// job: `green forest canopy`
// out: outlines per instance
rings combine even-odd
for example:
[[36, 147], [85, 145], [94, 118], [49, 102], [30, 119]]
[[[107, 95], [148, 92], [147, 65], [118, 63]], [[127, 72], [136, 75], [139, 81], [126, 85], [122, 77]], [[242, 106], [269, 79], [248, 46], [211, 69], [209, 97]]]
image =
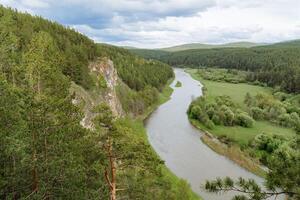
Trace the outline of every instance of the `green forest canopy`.
[[[123, 187], [123, 191], [118, 193], [119, 198], [132, 199], [196, 199], [186, 183], [175, 178], [169, 178], [163, 163], [151, 148], [145, 139], [142, 124], [129, 119], [114, 119], [110, 110], [101, 111], [95, 119], [99, 121], [95, 131], [83, 128], [80, 124], [83, 115], [79, 107], [72, 104], [73, 95], [69, 94], [69, 89], [72, 80], [86, 89], [92, 89], [95, 84], [88, 69], [89, 62], [104, 56], [112, 59], [122, 80], [131, 91], [140, 94], [146, 99], [156, 90], [160, 90], [174, 74], [168, 65], [154, 61], [146, 61], [139, 57], [132, 55], [129, 51], [110, 46], [96, 44], [84, 35], [56, 23], [0, 6], [0, 138], [0, 199], [109, 199], [109, 190], [103, 175], [108, 164], [107, 154], [102, 147], [109, 136], [113, 141], [114, 153], [120, 157], [118, 161], [124, 164], [118, 173], [118, 187]], [[105, 127], [102, 119], [111, 119], [105, 121]]]
[[232, 68], [252, 72], [248, 79], [252, 81], [257, 80], [273, 87], [278, 86], [284, 90], [291, 93], [300, 93], [300, 40], [296, 40], [288, 42], [265, 46], [246, 48], [227, 48], [205, 49], [197, 49], [174, 52], [167, 52], [163, 51], [131, 49], [130, 51], [149, 59], [157, 59], [173, 66], [198, 68], [199, 67], [209, 67]]

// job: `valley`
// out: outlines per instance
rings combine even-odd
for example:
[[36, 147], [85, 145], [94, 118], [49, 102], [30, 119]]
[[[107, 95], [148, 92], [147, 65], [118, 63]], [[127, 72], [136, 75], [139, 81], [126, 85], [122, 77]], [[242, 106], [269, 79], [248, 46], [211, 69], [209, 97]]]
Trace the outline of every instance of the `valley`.
[[[232, 28], [213, 25], [202, 31], [202, 26], [219, 20], [204, 20], [207, 12], [231, 9], [230, 3], [224, 5], [218, 1], [205, 2], [187, 13], [189, 1], [148, 1], [133, 2], [125, 0], [116, 2], [93, 1], [80, 6], [82, 1], [57, 3], [55, 9], [51, 10], [56, 3], [45, 1], [0, 1], [0, 199], [9, 200], [29, 199], [38, 200], [74, 199], [129, 200], [300, 200], [300, 40], [291, 37], [297, 30], [282, 32], [269, 42], [254, 38], [247, 40], [253, 32], [262, 35], [261, 30], [240, 28], [237, 35]], [[268, 37], [272, 38], [276, 31], [272, 30]], [[291, 39], [279, 42], [279, 37]], [[171, 4], [171, 9], [164, 9]]]

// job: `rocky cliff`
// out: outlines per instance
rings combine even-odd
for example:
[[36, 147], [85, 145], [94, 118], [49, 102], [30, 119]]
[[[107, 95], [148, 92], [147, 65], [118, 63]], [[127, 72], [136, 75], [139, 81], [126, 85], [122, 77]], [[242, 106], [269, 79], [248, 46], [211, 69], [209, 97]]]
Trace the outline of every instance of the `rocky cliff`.
[[[90, 72], [92, 76], [95, 80], [95, 87], [88, 91], [78, 85], [77, 86], [74, 82], [71, 87], [71, 92], [75, 93], [75, 97], [73, 101], [74, 104], [79, 105], [82, 109], [84, 113], [84, 117], [81, 123], [85, 128], [93, 129], [93, 125], [92, 120], [95, 115], [93, 112], [93, 108], [103, 102], [107, 103], [110, 107], [113, 113], [117, 117], [121, 117], [124, 113], [121, 104], [117, 96], [116, 92], [116, 88], [120, 81], [116, 70], [112, 61], [106, 58], [100, 58], [95, 61], [90, 63], [89, 66]], [[106, 87], [102, 88], [99, 84], [98, 78], [103, 76], [106, 83]]]

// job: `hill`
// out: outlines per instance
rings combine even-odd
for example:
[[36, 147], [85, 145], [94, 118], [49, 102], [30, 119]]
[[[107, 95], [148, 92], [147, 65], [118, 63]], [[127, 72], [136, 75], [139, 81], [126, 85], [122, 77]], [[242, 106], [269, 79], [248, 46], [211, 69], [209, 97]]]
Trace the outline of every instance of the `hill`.
[[250, 48], [252, 47], [266, 45], [266, 44], [255, 43], [247, 42], [233, 42], [235, 43], [217, 44], [205, 44], [197, 43], [185, 44], [171, 47], [159, 49], [160, 50], [171, 52], [181, 51], [185, 50], [194, 49], [205, 49], [224, 48]]
[[109, 199], [112, 188], [107, 186], [113, 181], [118, 187], [117, 197], [121, 199], [198, 199], [191, 191], [186, 182], [172, 175], [166, 168], [163, 162], [152, 149], [146, 138], [143, 124], [136, 118], [146, 113], [161, 101], [160, 97], [173, 73], [171, 67], [158, 61], [148, 61], [131, 53], [124, 49], [104, 44], [96, 44], [87, 37], [73, 30], [56, 23], [0, 6], [0, 144], [0, 199]]
[[224, 48], [202, 49], [192, 49], [188, 50], [171, 52], [151, 50], [134, 50], [133, 52], [145, 58], [157, 59], [170, 65], [180, 67], [189, 67], [193, 68], [204, 67], [210, 67], [231, 68], [254, 72], [248, 78], [249, 81], [258, 81], [272, 87], [278, 87], [288, 92], [295, 93], [300, 93], [300, 60], [299, 56], [300, 50], [300, 40], [294, 40], [273, 44], [274, 45], [259, 46], [248, 48]]

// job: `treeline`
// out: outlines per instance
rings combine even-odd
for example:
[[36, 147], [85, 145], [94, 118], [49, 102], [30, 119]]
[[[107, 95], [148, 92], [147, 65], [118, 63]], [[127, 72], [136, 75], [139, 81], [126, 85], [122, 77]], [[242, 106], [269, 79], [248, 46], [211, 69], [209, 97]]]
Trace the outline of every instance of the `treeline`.
[[[86, 37], [72, 30], [55, 23], [10, 9], [0, 7], [0, 134], [0, 199], [108, 199], [110, 195], [110, 186], [104, 175], [108, 172], [110, 156], [105, 147], [111, 140], [113, 158], [117, 164], [117, 197], [121, 199], [189, 199], [194, 198], [188, 186], [184, 181], [170, 180], [163, 163], [154, 152], [145, 139], [143, 132], [143, 126], [129, 119], [116, 119], [107, 105], [96, 105], [94, 111], [97, 115], [94, 119], [95, 130], [87, 130], [80, 125], [83, 115], [80, 109], [71, 102], [75, 98], [69, 91], [71, 80], [87, 89], [93, 89], [94, 81], [91, 77], [88, 68], [89, 62], [99, 56], [108, 56], [120, 65], [123, 61], [132, 65], [127, 68], [125, 64], [119, 67], [120, 75], [124, 82], [144, 96], [143, 101], [150, 103], [152, 95], [148, 88], [160, 89], [172, 74], [169, 66], [162, 64], [155, 68], [155, 62], [147, 62], [123, 50], [111, 47], [99, 47]], [[119, 53], [115, 51], [123, 52], [122, 59], [118, 60]], [[103, 80], [99, 80], [101, 87], [105, 87]], [[126, 62], [128, 54], [130, 61]], [[159, 71], [154, 72], [151, 67]], [[132, 77], [125, 75], [131, 73]], [[139, 79], [134, 79], [135, 74]]]
[[269, 86], [279, 86], [284, 90], [291, 93], [300, 93], [300, 40], [297, 41], [282, 43], [262, 47], [244, 48], [236, 48], [189, 50], [170, 53], [164, 53], [148, 51], [140, 50], [142, 51], [135, 50], [136, 53], [147, 58], [158, 59], [173, 66], [198, 68], [199, 67], [213, 67], [230, 68], [253, 72], [248, 77], [248, 81], [254, 81], [256, 80], [265, 83]]
[[194, 119], [200, 122], [209, 129], [213, 129], [216, 125], [233, 126], [252, 127], [254, 122], [253, 118], [246, 112], [241, 109], [236, 105], [234, 103], [229, 96], [219, 96], [215, 98], [213, 102], [209, 102], [205, 96], [197, 98], [199, 99], [193, 101], [189, 107], [188, 112], [189, 118]]
[[132, 89], [139, 91], [143, 89], [147, 86], [152, 86], [159, 90], [165, 85], [167, 80], [173, 76], [173, 71], [170, 66], [160, 62], [152, 60], [148, 61], [137, 56], [129, 52], [128, 50], [108, 45], [100, 44], [98, 46], [99, 54], [103, 57], [109, 57], [114, 63], [117, 69], [119, 75], [124, 82]]
[[[0, 5], [0, 44], [1, 68], [6, 77], [12, 80], [18, 81], [17, 77], [13, 77], [11, 74], [11, 70], [18, 70], [13, 68], [22, 65], [23, 56], [24, 52], [28, 51], [28, 45], [36, 34], [40, 32], [46, 32], [52, 39], [57, 51], [57, 58], [60, 62], [59, 66], [63, 73], [69, 77], [73, 81], [81, 85], [86, 88], [90, 88], [93, 83], [89, 75], [89, 72], [87, 67], [89, 60], [93, 60], [96, 56], [97, 52], [97, 47], [89, 38], [73, 30], [65, 28], [57, 23], [46, 20], [40, 17], [32, 17], [31, 15], [24, 13], [19, 13], [15, 10], [5, 8]], [[19, 74], [16, 71], [15, 74]]]
[[[28, 49], [28, 45], [36, 33], [43, 32], [48, 33], [57, 48], [58, 54], [57, 60], [61, 60], [60, 67], [64, 75], [68, 76], [71, 80], [89, 90], [94, 84], [89, 74], [88, 65], [89, 61], [93, 60], [98, 57], [106, 56], [113, 60], [118, 70], [118, 73], [122, 80], [131, 88], [137, 90], [142, 90], [147, 84], [160, 89], [173, 74], [172, 69], [166, 65], [156, 61], [147, 61], [132, 54], [127, 50], [107, 45], [96, 44], [87, 37], [71, 29], [65, 27], [57, 23], [46, 20], [40, 17], [34, 17], [25, 13], [19, 13], [15, 10], [5, 8], [0, 5], [0, 49], [1, 67], [6, 76], [11, 76], [11, 65], [22, 65], [22, 56]], [[12, 79], [15, 77], [8, 77]]]

